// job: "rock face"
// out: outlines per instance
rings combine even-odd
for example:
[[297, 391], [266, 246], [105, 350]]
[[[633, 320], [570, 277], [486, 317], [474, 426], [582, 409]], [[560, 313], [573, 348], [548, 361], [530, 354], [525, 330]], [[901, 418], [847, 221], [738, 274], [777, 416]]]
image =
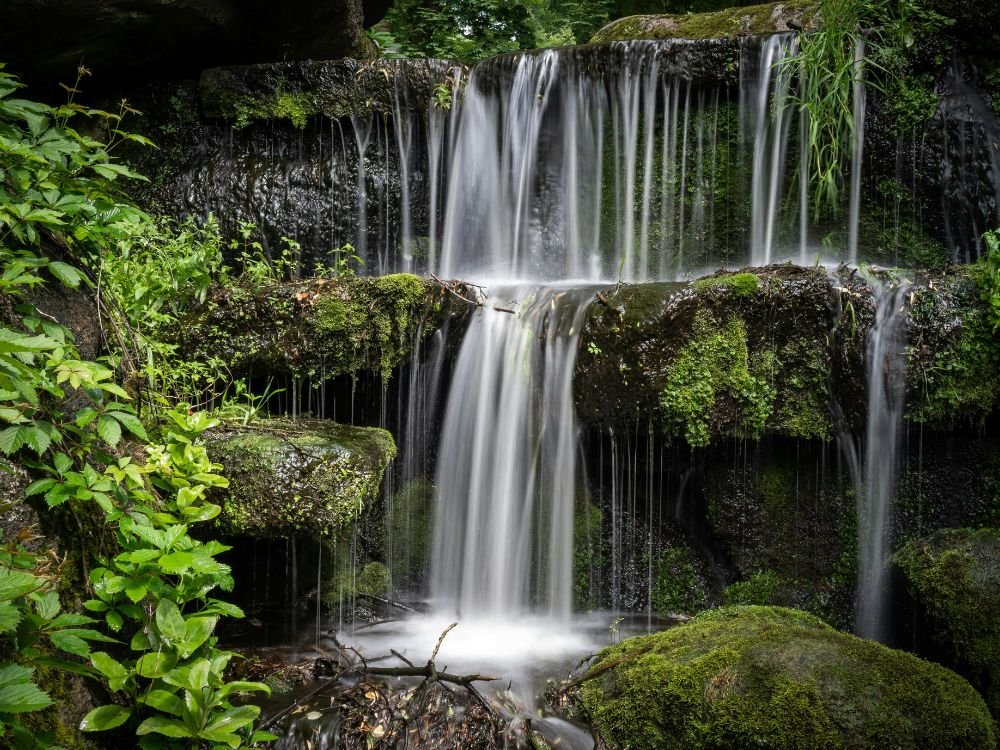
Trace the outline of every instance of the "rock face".
[[336, 0], [329, 2], [298, 0], [283, 2], [220, 0], [10, 0], [4, 6], [4, 22], [0, 28], [0, 49], [12, 70], [42, 81], [59, 80], [72, 84], [80, 61], [108, 82], [116, 76], [152, 73], [163, 78], [178, 78], [212, 65], [279, 61], [287, 59], [327, 59], [348, 56], [363, 46], [364, 28], [377, 22], [384, 14], [387, 4], [378, 0]]
[[777, 750], [816, 748], [863, 750], [889, 747], [901, 750], [988, 750], [996, 747], [993, 723], [980, 695], [957, 674], [908, 654], [834, 630], [813, 616], [792, 610], [766, 607], [735, 607], [706, 612], [687, 624], [661, 633], [630, 639], [602, 652], [579, 692], [605, 746], [613, 750], [686, 750], [771, 748]]
[[606, 25], [593, 36], [592, 42], [618, 41], [645, 39], [670, 39], [674, 38], [693, 39], [725, 38], [786, 31], [810, 27], [815, 25], [818, 5], [814, 0], [791, 0], [783, 2], [732, 8], [710, 13], [678, 15], [636, 15], [618, 19]]
[[269, 420], [249, 426], [219, 429], [205, 436], [211, 460], [222, 464], [230, 485], [224, 497], [219, 524], [224, 533], [260, 539], [286, 538], [298, 534], [330, 536], [356, 520], [364, 510], [377, 500], [385, 469], [397, 452], [391, 434], [381, 429], [344, 426], [328, 421], [286, 421]]
[[[863, 425], [866, 400], [864, 354], [866, 333], [874, 322], [874, 299], [869, 285], [848, 271], [841, 275], [791, 266], [774, 266], [735, 273], [724, 272], [687, 284], [620, 285], [597, 292], [582, 334], [574, 385], [579, 417], [592, 428], [607, 429], [651, 421], [694, 446], [707, 446], [716, 436], [757, 437], [763, 434], [830, 440], [840, 431]], [[983, 422], [1000, 399], [1000, 347], [993, 338], [979, 290], [967, 269], [916, 276], [909, 300], [907, 384], [907, 417], [912, 421], [938, 427]]]
[[894, 561], [904, 574], [918, 601], [929, 615], [933, 637], [948, 653], [953, 654], [959, 668], [981, 687], [995, 717], [1000, 716], [1000, 532], [996, 529], [944, 529], [928, 537], [911, 541], [895, 554]]

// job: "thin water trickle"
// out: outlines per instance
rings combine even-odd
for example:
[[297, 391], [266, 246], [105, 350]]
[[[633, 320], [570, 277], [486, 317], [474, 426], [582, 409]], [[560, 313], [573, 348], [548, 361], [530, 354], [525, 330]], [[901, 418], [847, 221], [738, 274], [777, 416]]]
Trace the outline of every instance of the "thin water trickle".
[[868, 383], [868, 411], [863, 464], [855, 457], [852, 468], [857, 496], [859, 554], [856, 629], [860, 636], [884, 642], [888, 634], [887, 607], [889, 600], [889, 563], [891, 555], [890, 525], [892, 518], [892, 505], [899, 462], [905, 393], [907, 304], [909, 285], [906, 281], [892, 282], [872, 281], [876, 302], [876, 318], [868, 337], [866, 351], [866, 368]]

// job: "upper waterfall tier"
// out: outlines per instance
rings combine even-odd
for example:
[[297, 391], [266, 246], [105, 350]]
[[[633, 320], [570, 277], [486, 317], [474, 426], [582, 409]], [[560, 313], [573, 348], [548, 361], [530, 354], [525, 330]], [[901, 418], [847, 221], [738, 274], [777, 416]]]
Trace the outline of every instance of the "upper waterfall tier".
[[843, 211], [817, 219], [801, 174], [810, 166], [799, 144], [808, 124], [794, 102], [801, 85], [784, 61], [798, 49], [796, 33], [733, 39], [614, 42], [502, 55], [468, 69], [442, 61], [307, 62], [205, 71], [200, 94], [203, 118], [158, 135], [167, 156], [153, 156], [159, 204], [177, 213], [215, 214], [227, 229], [249, 220], [263, 228], [269, 253], [279, 253], [284, 237], [297, 241], [308, 271], [332, 249], [350, 243], [371, 275], [400, 271], [510, 280], [666, 280], [689, 277], [703, 269], [780, 261], [872, 261], [884, 264], [929, 265], [978, 257], [981, 231], [997, 222], [1000, 169], [988, 145], [999, 124], [960, 62], [941, 75], [941, 108], [922, 133], [902, 136], [879, 92], [856, 86], [854, 106], [862, 127], [846, 167]]

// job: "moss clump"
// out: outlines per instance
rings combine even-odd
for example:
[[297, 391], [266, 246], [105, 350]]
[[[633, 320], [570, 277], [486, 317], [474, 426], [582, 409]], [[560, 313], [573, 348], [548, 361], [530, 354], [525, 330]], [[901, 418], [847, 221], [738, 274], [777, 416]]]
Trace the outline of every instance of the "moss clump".
[[601, 653], [593, 669], [608, 668], [581, 686], [581, 698], [608, 748], [636, 750], [748, 750], [752, 748], [857, 750], [891, 748], [899, 750], [988, 750], [996, 747], [992, 721], [979, 695], [958, 675], [914, 656], [834, 630], [815, 617], [795, 610], [765, 607], [732, 607], [704, 613], [685, 625], [653, 635], [630, 639]]
[[639, 39], [702, 39], [725, 38], [789, 30], [788, 22], [792, 21], [799, 26], [811, 26], [814, 22], [818, 6], [817, 0], [788, 0], [788, 2], [729, 8], [715, 12], [680, 15], [631, 16], [611, 22], [593, 36], [591, 42], [623, 41]]
[[912, 421], [942, 426], [963, 422], [982, 424], [1000, 402], [1000, 337], [995, 336], [973, 270], [962, 269], [915, 289], [911, 296], [909, 311], [911, 329], [917, 330], [908, 336], [912, 343], [909, 352], [907, 374], [907, 417]]
[[295, 127], [304, 128], [309, 117], [319, 113], [319, 109], [314, 97], [306, 92], [288, 92], [276, 91], [272, 97], [262, 98], [243, 97], [234, 101], [232, 105], [235, 113], [234, 122], [235, 127], [242, 128], [257, 120], [289, 120]]
[[957, 664], [981, 687], [988, 698], [994, 716], [1000, 717], [1000, 529], [945, 529], [923, 539], [912, 540], [895, 554], [894, 562], [903, 571], [913, 592], [931, 616], [935, 639], [950, 649]]
[[608, 546], [603, 534], [603, 514], [601, 508], [587, 500], [577, 503], [574, 515], [573, 559], [574, 603], [576, 609], [588, 611], [601, 607], [601, 587], [602, 571], [607, 560]]
[[[706, 311], [698, 311], [694, 321], [691, 341], [683, 349], [669, 370], [661, 401], [668, 427], [683, 435], [691, 446], [704, 446], [710, 443], [713, 423], [725, 414], [734, 434], [758, 438], [772, 409], [774, 389], [759, 373], [767, 368], [766, 363], [756, 362], [752, 369], [748, 350], [745, 324], [734, 316], [721, 328], [712, 314]], [[718, 402], [724, 399], [727, 404], [720, 406]]]
[[700, 291], [723, 290], [742, 298], [750, 297], [760, 290], [760, 279], [753, 273], [742, 272], [738, 273], [707, 277], [694, 281], [693, 286]]
[[365, 508], [377, 499], [385, 469], [397, 452], [390, 433], [377, 428], [348, 427], [330, 422], [268, 420], [248, 427], [219, 430], [208, 434], [206, 440], [211, 458], [222, 465], [231, 485], [225, 494], [219, 523], [228, 534], [258, 538], [282, 538], [300, 532], [330, 536], [357, 519]]
[[768, 426], [775, 431], [788, 436], [805, 439], [818, 438], [829, 441], [834, 434], [829, 403], [829, 386], [831, 371], [831, 357], [829, 348], [821, 341], [806, 337], [790, 339], [778, 352], [774, 362], [774, 370], [784, 374], [780, 398], [776, 398], [774, 412]]

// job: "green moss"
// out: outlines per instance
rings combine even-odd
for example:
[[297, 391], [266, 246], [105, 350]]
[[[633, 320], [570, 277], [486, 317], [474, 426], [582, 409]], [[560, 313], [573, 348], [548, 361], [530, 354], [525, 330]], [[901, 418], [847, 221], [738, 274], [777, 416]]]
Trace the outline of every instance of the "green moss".
[[209, 433], [206, 438], [211, 458], [222, 465], [231, 483], [223, 499], [223, 509], [218, 522], [229, 534], [262, 538], [279, 538], [305, 531], [311, 534], [331, 535], [355, 521], [365, 508], [377, 499], [385, 469], [397, 452], [390, 433], [380, 429], [342, 426], [331, 422], [267, 420], [244, 428], [233, 428]]
[[764, 571], [750, 576], [747, 580], [728, 585], [723, 592], [723, 604], [728, 605], [787, 605], [786, 582], [783, 578], [773, 571]]
[[939, 279], [931, 286], [923, 286], [912, 292], [909, 313], [912, 323], [919, 331], [919, 339], [911, 344], [908, 361], [907, 417], [912, 421], [944, 426], [966, 421], [982, 424], [1000, 401], [1000, 338], [994, 335], [987, 310], [980, 298], [980, 291], [973, 278], [974, 270], [962, 269]]
[[922, 133], [926, 125], [937, 112], [939, 105], [939, 98], [935, 89], [934, 77], [928, 73], [911, 74], [900, 77], [890, 77], [893, 89], [887, 93], [887, 99], [891, 104], [896, 120], [895, 129], [898, 136], [910, 136], [915, 133]]
[[951, 650], [956, 663], [962, 666], [988, 697], [994, 716], [1000, 717], [1000, 529], [945, 529], [925, 538], [910, 541], [894, 555], [894, 562], [904, 573], [912, 590], [931, 616], [936, 639]]
[[630, 639], [601, 653], [592, 671], [609, 668], [581, 685], [581, 698], [602, 738], [612, 750], [748, 750], [752, 748], [856, 750], [891, 748], [898, 750], [986, 750], [996, 747], [993, 724], [980, 697], [963, 679], [944, 668], [899, 651], [837, 631], [807, 613], [768, 607], [733, 607], [704, 613], [685, 625], [653, 635]]
[[808, 439], [815, 438], [830, 440], [834, 434], [829, 405], [829, 387], [831, 368], [831, 358], [829, 349], [824, 342], [803, 336], [789, 340], [779, 351], [775, 359], [774, 370], [784, 375], [779, 396], [775, 401], [774, 413], [768, 428], [787, 436]]
[[725, 290], [737, 297], [743, 298], [752, 296], [760, 290], [760, 280], [755, 274], [742, 272], [738, 273], [715, 276], [699, 279], [693, 282], [693, 286], [700, 291], [717, 290]]
[[278, 90], [270, 98], [234, 97], [230, 104], [235, 114], [234, 123], [237, 128], [242, 128], [257, 120], [289, 120], [295, 127], [304, 128], [309, 117], [319, 113], [319, 109], [313, 96], [303, 92], [288, 93]]
[[774, 390], [765, 378], [756, 373], [769, 368], [766, 360], [757, 362], [751, 367], [744, 322], [734, 316], [721, 328], [711, 313], [699, 310], [694, 320], [691, 341], [686, 345], [670, 368], [661, 400], [668, 428], [685, 437], [691, 446], [704, 446], [710, 443], [713, 423], [729, 412], [726, 423], [733, 425], [732, 432], [740, 436], [758, 437], [772, 409]]
[[601, 509], [588, 500], [577, 503], [574, 516], [573, 558], [574, 602], [576, 610], [590, 611], [601, 607], [601, 592], [600, 588], [601, 574], [608, 557], [608, 546], [602, 534], [603, 516]]
[[624, 41], [638, 39], [667, 39], [671, 38], [698, 39], [726, 38], [784, 30], [775, 26], [775, 17], [791, 11], [800, 11], [810, 24], [818, 6], [817, 0], [789, 0], [788, 2], [729, 8], [715, 12], [680, 15], [654, 16], [632, 16], [613, 21], [594, 35], [591, 42]]

